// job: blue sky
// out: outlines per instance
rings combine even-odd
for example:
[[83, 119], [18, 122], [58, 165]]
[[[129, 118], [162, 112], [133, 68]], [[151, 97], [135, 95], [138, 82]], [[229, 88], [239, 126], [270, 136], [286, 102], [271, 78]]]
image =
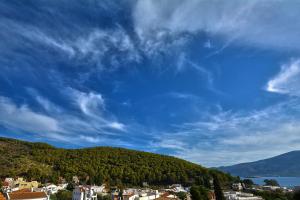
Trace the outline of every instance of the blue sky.
[[16, 138], [32, 141], [44, 141], [60, 147], [74, 148], [96, 146], [116, 146], [177, 156], [210, 167], [257, 160], [300, 148], [300, 26], [299, 15], [300, 4], [295, 1], [265, 0], [267, 1], [167, 0], [160, 1], [138, 0], [110, 1], [84, 0], [69, 1], [59, 0], [24, 1], [10, 0], [0, 2], [0, 136]]

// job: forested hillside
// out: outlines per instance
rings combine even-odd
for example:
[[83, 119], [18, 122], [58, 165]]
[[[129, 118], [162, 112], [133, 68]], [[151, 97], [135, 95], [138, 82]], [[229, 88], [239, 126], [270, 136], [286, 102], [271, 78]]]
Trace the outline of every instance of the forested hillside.
[[208, 180], [212, 175], [217, 174], [222, 182], [226, 183], [234, 179], [230, 175], [214, 170], [207, 169], [203, 167], [184, 160], [173, 157], [119, 148], [105, 147], [100, 147], [80, 149], [64, 149], [56, 148], [44, 143], [33, 143], [5, 138], [0, 138], [0, 177], [15, 176], [24, 176], [30, 179], [39, 180], [43, 182], [48, 181], [56, 182], [60, 176], [65, 178], [70, 181], [74, 175], [79, 176], [82, 181], [86, 181], [88, 176], [90, 178], [89, 182], [100, 184], [103, 182], [107, 182], [113, 185], [121, 183], [127, 185], [141, 185], [142, 181], [152, 185], [163, 185], [175, 183], [181, 183], [186, 185], [190, 185], [195, 182], [200, 184]]

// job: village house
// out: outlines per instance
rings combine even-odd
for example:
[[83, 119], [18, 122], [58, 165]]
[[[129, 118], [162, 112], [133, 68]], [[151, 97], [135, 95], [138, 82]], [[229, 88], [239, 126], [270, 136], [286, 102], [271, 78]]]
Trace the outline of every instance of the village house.
[[44, 192], [14, 192], [10, 193], [7, 193], [7, 200], [49, 200], [49, 196]]
[[12, 191], [12, 189], [13, 189], [15, 185], [14, 183], [14, 179], [12, 178], [5, 178], [5, 179], [2, 183], [2, 189], [4, 193]]
[[59, 192], [60, 189], [61, 190], [65, 190], [67, 188], [68, 184], [69, 183], [61, 183], [63, 184], [58, 184], [57, 188]]
[[[120, 199], [127, 200], [151, 200], [158, 199], [160, 196], [160, 192], [159, 194], [158, 190], [144, 189], [137, 189], [129, 188], [121, 192], [118, 190], [115, 191], [111, 193], [112, 197], [112, 200], [122, 200]], [[121, 195], [123, 196], [120, 196]]]
[[72, 179], [73, 183], [78, 184], [79, 184], [80, 180], [79, 180], [78, 176], [73, 176]]
[[10, 189], [12, 188], [8, 182], [4, 181], [3, 183], [2, 181], [2, 191], [5, 193], [12, 190]]
[[233, 183], [232, 185], [232, 189], [236, 191], [240, 191], [244, 188], [243, 187], [241, 183]]
[[24, 182], [19, 182], [18, 187], [19, 189], [34, 188], [38, 188], [39, 184], [37, 181], [33, 181], [29, 182], [23, 181]]
[[188, 192], [186, 188], [185, 190], [184, 186], [183, 188], [181, 184], [174, 184], [168, 187], [170, 188], [165, 190], [167, 191], [171, 191], [176, 193], [181, 192], [187, 193]]
[[93, 189], [95, 193], [106, 193], [107, 192], [105, 188], [105, 184], [100, 185], [102, 186], [97, 186], [95, 185], [91, 187], [92, 191]]
[[170, 194], [166, 192], [166, 193], [161, 194], [158, 198], [154, 199], [157, 200], [178, 200], [178, 197], [176, 195]]
[[0, 192], [0, 200], [6, 200], [5, 196]]
[[14, 180], [15, 179], [11, 178], [7, 177], [9, 178], [5, 178], [4, 183], [6, 183], [6, 185], [12, 187], [14, 184]]
[[3, 188], [2, 188], [4, 193], [17, 191], [23, 189], [34, 189], [38, 188], [39, 184], [37, 181], [32, 181], [28, 182], [26, 181], [21, 177], [18, 178], [14, 180], [13, 178], [5, 178], [4, 182], [3, 183]]
[[72, 200], [97, 200], [97, 193], [95, 192], [94, 191], [91, 187], [92, 186], [77, 186], [73, 191], [72, 196]]
[[264, 185], [266, 186], [262, 186], [263, 191], [264, 190], [271, 191], [275, 191], [281, 189], [281, 187], [279, 186], [274, 186]]
[[134, 200], [139, 196], [133, 193], [129, 193], [131, 194], [123, 194], [123, 200]]
[[249, 193], [240, 192], [234, 191], [226, 191], [228, 192], [224, 192], [224, 197], [225, 195], [226, 200], [263, 200], [263, 198], [258, 196], [254, 196], [253, 194]]
[[146, 193], [145, 191], [145, 193], [143, 192], [139, 194], [138, 199], [139, 200], [153, 200], [159, 198], [160, 196], [159, 192], [156, 190], [155, 191]]
[[46, 190], [48, 194], [56, 194], [57, 193], [59, 189], [57, 188], [59, 187], [53, 184], [49, 184], [51, 185], [46, 186]]
[[15, 187], [19, 189], [34, 188], [38, 188], [39, 184], [37, 181], [32, 181], [28, 182], [21, 177], [17, 178], [14, 182], [14, 187]]

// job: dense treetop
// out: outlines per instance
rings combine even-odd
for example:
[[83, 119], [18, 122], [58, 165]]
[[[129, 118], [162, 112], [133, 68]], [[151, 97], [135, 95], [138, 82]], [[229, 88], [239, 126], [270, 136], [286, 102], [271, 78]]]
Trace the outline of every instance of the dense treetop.
[[70, 182], [75, 174], [80, 178], [82, 182], [87, 182], [99, 184], [106, 182], [113, 185], [123, 184], [128, 185], [140, 185], [144, 182], [154, 185], [163, 185], [175, 183], [181, 183], [185, 185], [199, 184], [203, 184], [209, 180], [213, 175], [217, 175], [222, 183], [227, 183], [235, 179], [229, 175], [216, 170], [208, 169], [196, 164], [180, 159], [174, 157], [120, 148], [106, 147], [100, 147], [80, 149], [66, 149], [56, 148], [47, 144], [26, 142], [13, 139], [4, 138], [0, 138], [0, 165], [2, 169], [0, 171], [0, 177], [15, 176], [23, 176], [43, 182], [49, 181], [56, 182], [60, 176], [65, 178]]

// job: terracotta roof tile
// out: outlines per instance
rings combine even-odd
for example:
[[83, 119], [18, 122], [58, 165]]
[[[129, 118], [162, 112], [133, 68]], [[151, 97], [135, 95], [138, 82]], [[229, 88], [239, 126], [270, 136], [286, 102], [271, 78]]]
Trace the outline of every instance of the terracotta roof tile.
[[9, 193], [9, 196], [11, 200], [15, 200], [32, 199], [43, 198], [47, 198], [47, 196], [45, 192], [19, 192], [15, 193]]
[[2, 193], [0, 191], [0, 200], [6, 200], [6, 199]]
[[175, 197], [169, 197], [170, 194], [169, 193], [165, 193], [163, 194], [159, 197], [154, 200], [176, 200], [179, 198]]
[[20, 193], [28, 192], [32, 192], [31, 189], [27, 188], [25, 188], [23, 189], [18, 190], [11, 192], [14, 193], [19, 193], [22, 192]]

